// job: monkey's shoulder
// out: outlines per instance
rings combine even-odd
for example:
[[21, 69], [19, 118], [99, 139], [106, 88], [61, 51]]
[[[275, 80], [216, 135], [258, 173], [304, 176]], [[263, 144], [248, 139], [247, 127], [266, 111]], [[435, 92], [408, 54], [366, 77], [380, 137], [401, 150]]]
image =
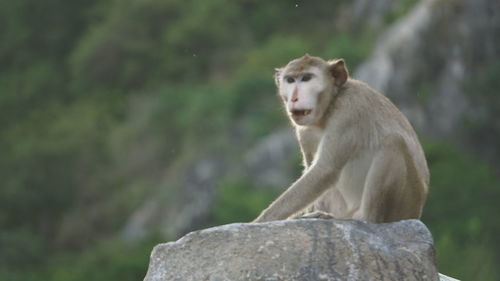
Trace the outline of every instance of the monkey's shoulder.
[[333, 111], [339, 112], [339, 114], [348, 118], [350, 122], [361, 122], [368, 121], [367, 124], [381, 123], [381, 125], [390, 125], [387, 123], [404, 124], [405, 128], [408, 123], [407, 119], [403, 114], [389, 98], [372, 88], [365, 82], [354, 79], [349, 79], [345, 86], [341, 90], [335, 102], [334, 109]]
[[380, 93], [374, 89], [368, 84], [362, 81], [350, 78], [340, 90], [337, 101], [349, 104], [359, 107], [368, 107], [372, 108], [378, 106], [390, 104], [394, 106], [392, 102], [384, 95]]

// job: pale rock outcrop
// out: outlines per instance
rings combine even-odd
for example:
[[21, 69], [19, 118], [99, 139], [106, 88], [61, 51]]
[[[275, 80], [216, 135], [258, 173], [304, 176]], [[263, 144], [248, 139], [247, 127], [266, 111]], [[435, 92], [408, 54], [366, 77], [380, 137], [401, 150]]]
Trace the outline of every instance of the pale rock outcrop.
[[145, 281], [176, 280], [345, 280], [353, 281], [382, 280], [439, 280], [435, 263], [432, 236], [423, 223], [417, 220], [410, 220], [385, 224], [374, 224], [349, 220], [330, 220], [308, 219], [306, 220], [292, 220], [253, 224], [240, 223], [216, 227], [190, 233], [177, 241], [156, 246], [152, 253], [148, 272]]

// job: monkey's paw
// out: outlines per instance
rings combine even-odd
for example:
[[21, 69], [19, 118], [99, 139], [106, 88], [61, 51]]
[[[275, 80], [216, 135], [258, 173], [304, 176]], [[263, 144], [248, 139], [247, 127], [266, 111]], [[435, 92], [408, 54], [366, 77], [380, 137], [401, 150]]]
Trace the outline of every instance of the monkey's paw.
[[299, 219], [309, 219], [313, 218], [320, 219], [334, 219], [334, 215], [333, 217], [331, 214], [321, 211], [313, 211], [315, 212], [305, 214], [299, 217]]

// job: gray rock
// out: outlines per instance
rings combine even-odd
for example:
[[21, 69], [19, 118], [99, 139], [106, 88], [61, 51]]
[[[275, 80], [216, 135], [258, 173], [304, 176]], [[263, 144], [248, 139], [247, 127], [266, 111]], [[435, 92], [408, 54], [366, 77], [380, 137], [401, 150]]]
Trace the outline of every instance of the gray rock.
[[439, 280], [434, 258], [433, 240], [430, 233], [423, 223], [417, 220], [409, 220], [386, 224], [376, 224], [347, 220], [334, 220], [304, 219], [252, 224], [233, 224], [192, 232], [177, 241], [156, 246], [152, 253], [148, 272], [144, 281], [177, 280], [309, 280], [407, 280]]

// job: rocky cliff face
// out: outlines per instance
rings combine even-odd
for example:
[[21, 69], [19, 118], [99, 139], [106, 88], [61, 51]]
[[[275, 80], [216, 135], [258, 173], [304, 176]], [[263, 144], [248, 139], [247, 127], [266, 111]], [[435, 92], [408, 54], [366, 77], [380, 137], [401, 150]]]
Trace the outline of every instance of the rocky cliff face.
[[148, 272], [145, 281], [176, 280], [324, 280], [374, 281], [380, 280], [439, 280], [434, 260], [434, 254], [432, 237], [427, 229], [420, 221], [412, 220], [386, 224], [373, 224], [356, 221], [343, 221], [310, 219], [308, 220], [293, 220], [254, 224], [232, 224], [190, 233], [178, 241], [159, 245], [153, 251]]
[[[500, 2], [488, 0], [463, 0], [455, 1], [425, 0], [420, 2], [409, 14], [388, 28], [379, 38], [371, 56], [355, 73], [355, 77], [366, 82], [376, 89], [388, 96], [399, 106], [417, 128], [429, 135], [450, 139], [474, 133], [463, 122], [472, 115], [477, 114], [479, 110], [470, 97], [479, 94], [465, 90], [465, 85], [478, 73], [484, 70], [488, 64], [500, 58], [500, 37], [495, 35], [500, 33]], [[498, 153], [498, 149], [490, 145], [490, 153], [493, 149]]]

